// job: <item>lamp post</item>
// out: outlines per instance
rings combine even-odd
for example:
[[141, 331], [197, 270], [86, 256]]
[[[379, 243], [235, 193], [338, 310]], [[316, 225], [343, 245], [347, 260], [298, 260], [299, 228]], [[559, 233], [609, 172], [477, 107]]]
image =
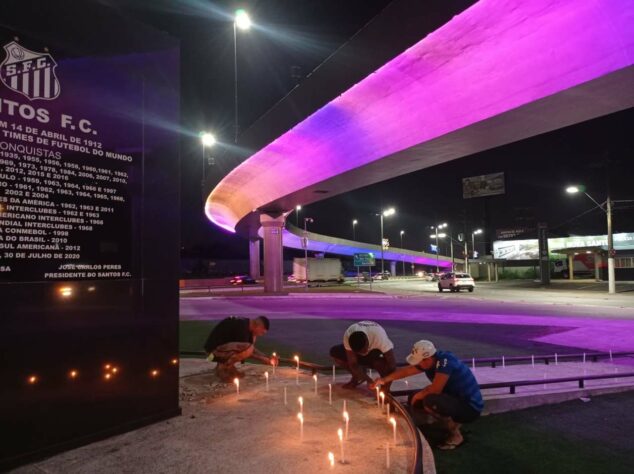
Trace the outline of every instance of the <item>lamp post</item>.
[[213, 147], [216, 142], [214, 135], [208, 132], [200, 132], [200, 136], [202, 147], [202, 169], [201, 186], [201, 190], [203, 195], [203, 199], [205, 198], [204, 193], [205, 195], [206, 169], [206, 156], [205, 149], [208, 148]]
[[[400, 232], [400, 243], [401, 251], [403, 248], [403, 236], [405, 233], [404, 229], [403, 231], [402, 229]], [[404, 256], [402, 256], [402, 260], [403, 276], [405, 276], [405, 265]]]
[[[607, 221], [608, 256], [608, 294], [615, 294], [615, 266], [614, 257], [615, 253], [613, 245], [612, 220], [612, 202], [609, 191], [608, 192], [605, 202], [600, 204], [590, 195], [585, 191], [585, 187], [580, 185], [566, 187], [566, 192], [570, 194], [574, 194], [582, 192], [598, 207], [604, 212], [606, 213]], [[569, 272], [573, 271], [569, 268]]]
[[234, 48], [234, 143], [237, 143], [239, 127], [238, 116], [238, 78], [237, 55], [237, 29], [248, 30], [251, 26], [251, 21], [247, 11], [240, 9], [235, 12], [233, 26]]
[[356, 237], [355, 228], [358, 223], [358, 220], [354, 219], [352, 222], [352, 229], [353, 237], [353, 241], [356, 241]]
[[303, 236], [304, 240], [303, 244], [305, 257], [305, 279], [306, 277], [305, 291], [308, 291], [309, 275], [309, 269], [307, 251], [307, 245], [308, 241], [307, 236], [307, 223], [312, 223], [315, 221], [311, 218], [307, 217], [304, 220], [304, 231]]
[[381, 239], [380, 243], [381, 247], [381, 278], [383, 278], [384, 272], [384, 233], [383, 218], [391, 216], [396, 212], [394, 208], [390, 208], [383, 211], [379, 214], [377, 214], [380, 218], [380, 223]]
[[439, 238], [443, 238], [447, 235], [443, 233], [439, 234], [438, 230], [446, 227], [448, 226], [447, 222], [442, 224], [429, 227], [434, 230], [434, 234], [429, 237], [431, 238], [435, 238], [436, 242], [436, 262], [437, 260], [436, 271], [438, 274], [439, 270]]
[[296, 215], [296, 226], [299, 226], [299, 212], [301, 211], [302, 207], [302, 206], [298, 204], [295, 209]]
[[475, 258], [475, 235], [478, 235], [483, 233], [483, 230], [481, 229], [477, 229], [473, 231], [472, 232], [472, 246], [473, 258]]

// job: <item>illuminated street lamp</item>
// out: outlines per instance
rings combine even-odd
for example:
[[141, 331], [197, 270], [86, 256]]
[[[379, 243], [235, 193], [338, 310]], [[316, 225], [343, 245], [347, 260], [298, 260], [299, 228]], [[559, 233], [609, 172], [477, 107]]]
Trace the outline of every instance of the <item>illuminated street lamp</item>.
[[590, 195], [585, 190], [585, 186], [579, 185], [575, 185], [566, 187], [566, 192], [570, 194], [576, 194], [582, 192], [599, 208], [606, 213], [607, 221], [608, 256], [608, 290], [609, 294], [615, 294], [615, 264], [614, 259], [615, 253], [613, 245], [612, 220], [612, 202], [609, 191], [605, 202], [600, 204]]
[[249, 30], [252, 24], [251, 20], [247, 12], [243, 9], [239, 9], [235, 13], [233, 25], [234, 47], [234, 143], [237, 143], [239, 127], [238, 122], [238, 79], [237, 56], [237, 28], [244, 31]]
[[[400, 232], [400, 246], [402, 250], [403, 248], [403, 236], [405, 233], [404, 229], [403, 231], [402, 229]], [[402, 257], [402, 264], [403, 272], [403, 276], [405, 276], [405, 267], [404, 254]]]
[[356, 241], [356, 237], [355, 228], [358, 223], [358, 220], [354, 219], [352, 222], [353, 240], [354, 241]]
[[307, 224], [315, 222], [313, 218], [306, 217], [304, 220], [304, 232], [303, 236], [304, 242], [303, 242], [305, 258], [305, 276], [306, 280], [305, 291], [308, 291], [309, 269], [307, 251], [308, 239]]
[[381, 247], [381, 278], [385, 277], [384, 276], [384, 249], [385, 247], [384, 242], [383, 221], [384, 217], [388, 217], [394, 215], [396, 211], [393, 207], [383, 211], [379, 214], [375, 214], [380, 217], [381, 243], [380, 242]]
[[295, 208], [296, 214], [296, 225], [299, 226], [299, 212], [301, 211], [302, 207], [302, 206], [298, 204]]
[[439, 270], [439, 243], [438, 239], [446, 237], [446, 234], [442, 233], [439, 234], [438, 230], [441, 229], [445, 228], [449, 225], [446, 223], [444, 223], [434, 226], [429, 227], [434, 230], [434, 234], [429, 236], [431, 237], [429, 238], [435, 238], [436, 240], [436, 256], [437, 254], [436, 262], [437, 260], [436, 271], [438, 274]]
[[483, 233], [483, 230], [481, 229], [477, 229], [473, 231], [472, 232], [472, 249], [473, 257], [475, 260], [475, 235], [478, 235]]
[[214, 146], [216, 142], [215, 136], [211, 133], [203, 131], [199, 133], [202, 147], [202, 170], [201, 187], [204, 200], [205, 196], [206, 168], [206, 153], [205, 149], [210, 148]]

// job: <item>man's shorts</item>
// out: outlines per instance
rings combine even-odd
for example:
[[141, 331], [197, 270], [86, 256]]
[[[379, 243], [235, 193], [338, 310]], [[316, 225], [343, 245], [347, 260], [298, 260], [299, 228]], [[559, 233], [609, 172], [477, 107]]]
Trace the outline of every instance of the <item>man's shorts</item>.
[[218, 363], [225, 363], [234, 356], [239, 356], [240, 361], [246, 359], [252, 355], [254, 348], [253, 344], [246, 342], [230, 342], [219, 346], [209, 355], [208, 360], [217, 362]]
[[440, 415], [446, 417], [451, 417], [454, 422], [461, 423], [468, 423], [474, 421], [480, 416], [480, 412], [476, 410], [467, 402], [448, 394], [443, 393], [439, 394], [431, 394], [425, 397], [422, 402], [420, 401], [413, 406], [418, 409], [427, 408]]

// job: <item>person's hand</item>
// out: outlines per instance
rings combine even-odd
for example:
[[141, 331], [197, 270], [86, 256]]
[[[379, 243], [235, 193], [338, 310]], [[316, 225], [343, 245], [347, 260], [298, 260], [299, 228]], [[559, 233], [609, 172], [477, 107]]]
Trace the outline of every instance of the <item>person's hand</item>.
[[369, 387], [372, 391], [373, 390], [378, 386], [386, 384], [385, 383], [382, 378], [379, 377], [371, 383], [370, 382]]
[[410, 403], [411, 406], [415, 405], [418, 402], [422, 401], [425, 397], [426, 393], [424, 391], [420, 391], [417, 393], [411, 398]]

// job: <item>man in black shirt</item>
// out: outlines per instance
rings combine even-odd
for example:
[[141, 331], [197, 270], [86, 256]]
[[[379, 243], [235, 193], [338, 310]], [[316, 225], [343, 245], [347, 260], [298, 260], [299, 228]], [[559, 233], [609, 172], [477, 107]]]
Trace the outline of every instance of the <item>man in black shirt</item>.
[[268, 357], [254, 347], [257, 337], [262, 336], [267, 333], [270, 325], [268, 318], [261, 316], [251, 320], [247, 318], [240, 318], [232, 316], [224, 319], [213, 328], [204, 346], [208, 356], [208, 360], [217, 362], [216, 372], [220, 379], [229, 383], [233, 378], [245, 375], [235, 367], [236, 363], [251, 357], [268, 364], [277, 364], [277, 359]]

